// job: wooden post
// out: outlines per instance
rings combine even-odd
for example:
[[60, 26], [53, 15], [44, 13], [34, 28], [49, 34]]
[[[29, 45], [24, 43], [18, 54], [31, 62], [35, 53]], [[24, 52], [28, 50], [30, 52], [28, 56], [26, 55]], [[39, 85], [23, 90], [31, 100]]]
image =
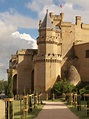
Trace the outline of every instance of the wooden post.
[[34, 108], [38, 107], [37, 106], [37, 94], [35, 92], [34, 99]]
[[28, 117], [28, 96], [23, 96], [24, 108], [24, 115], [25, 119], [29, 118]]
[[29, 112], [32, 112], [32, 94], [30, 94], [29, 97]]
[[23, 96], [21, 94], [20, 99], [20, 111], [21, 119], [23, 119], [23, 110], [24, 112], [23, 108], [24, 104], [23, 106]]
[[89, 116], [89, 94], [84, 94], [84, 107], [86, 115], [87, 116]]
[[[13, 108], [13, 101], [14, 101], [14, 98], [5, 98], [4, 100], [5, 100], [5, 119], [14, 119], [14, 115], [13, 112], [11, 113], [12, 110], [10, 110], [10, 108]], [[11, 107], [10, 107], [11, 106]], [[12, 114], [12, 115], [11, 115]]]
[[48, 100], [48, 94], [46, 94], [46, 100]]
[[21, 115], [21, 119], [27, 119], [28, 117], [28, 96], [20, 96], [20, 109]]
[[37, 96], [34, 96], [34, 108], [38, 107], [37, 106]]
[[62, 95], [63, 100], [64, 102], [66, 98], [66, 94], [64, 92]]
[[39, 93], [38, 96], [38, 105], [42, 103], [42, 93]]
[[53, 102], [55, 98], [55, 94], [53, 92], [52, 96], [52, 100]]
[[77, 93], [75, 93], [74, 96], [74, 106], [77, 107]]
[[87, 116], [89, 116], [89, 94], [87, 97]]
[[77, 110], [80, 111], [81, 111], [81, 95], [77, 95]]

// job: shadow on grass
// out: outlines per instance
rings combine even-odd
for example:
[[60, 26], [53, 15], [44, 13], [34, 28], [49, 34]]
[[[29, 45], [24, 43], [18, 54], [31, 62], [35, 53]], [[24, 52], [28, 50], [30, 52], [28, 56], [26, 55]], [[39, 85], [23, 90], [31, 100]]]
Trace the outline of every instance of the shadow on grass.
[[[31, 111], [29, 112], [28, 113], [28, 119], [32, 119], [36, 117], [40, 111], [41, 111], [44, 104], [42, 105], [38, 105], [38, 107], [32, 109], [32, 113]], [[14, 113], [14, 119], [20, 119], [21, 117], [21, 113], [22, 112], [18, 111]]]
[[78, 111], [76, 107], [72, 105], [70, 105], [66, 103], [67, 106], [73, 113], [79, 117], [79, 119], [89, 119], [89, 116], [86, 116], [86, 113], [84, 109], [84, 105], [81, 106], [81, 111]]

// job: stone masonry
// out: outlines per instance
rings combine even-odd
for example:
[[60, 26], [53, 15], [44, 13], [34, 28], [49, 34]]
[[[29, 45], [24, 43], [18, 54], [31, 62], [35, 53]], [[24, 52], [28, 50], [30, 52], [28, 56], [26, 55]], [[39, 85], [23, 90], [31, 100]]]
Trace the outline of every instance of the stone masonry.
[[80, 16], [76, 16], [75, 20], [75, 24], [68, 22], [64, 21], [64, 14], [60, 12], [60, 15], [55, 15], [51, 12], [52, 13], [48, 13], [48, 9], [47, 11], [43, 21], [39, 20], [39, 35], [36, 40], [37, 40], [38, 49], [34, 50], [35, 49], [22, 49], [21, 51], [17, 51], [16, 55], [12, 55], [11, 58], [9, 68], [7, 71], [8, 74], [10, 69], [14, 70], [13, 71], [13, 82], [14, 94], [19, 94], [23, 93], [24, 88], [28, 93], [31, 89], [31, 91], [36, 91], [41, 92], [45, 95], [46, 92], [50, 92], [51, 89], [55, 83], [57, 81], [61, 79], [65, 78], [69, 79], [70, 83], [76, 85], [81, 81], [89, 81], [89, 74], [88, 76], [89, 70], [89, 24], [85, 24], [82, 22], [82, 18]]

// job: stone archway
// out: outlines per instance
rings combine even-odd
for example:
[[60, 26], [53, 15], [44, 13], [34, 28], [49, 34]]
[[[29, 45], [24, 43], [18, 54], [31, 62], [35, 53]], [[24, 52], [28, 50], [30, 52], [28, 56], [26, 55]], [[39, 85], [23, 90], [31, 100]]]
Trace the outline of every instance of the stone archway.
[[33, 93], [34, 89], [34, 70], [32, 70], [31, 77], [31, 93]]
[[13, 94], [16, 95], [17, 93], [17, 75], [16, 73], [13, 77]]

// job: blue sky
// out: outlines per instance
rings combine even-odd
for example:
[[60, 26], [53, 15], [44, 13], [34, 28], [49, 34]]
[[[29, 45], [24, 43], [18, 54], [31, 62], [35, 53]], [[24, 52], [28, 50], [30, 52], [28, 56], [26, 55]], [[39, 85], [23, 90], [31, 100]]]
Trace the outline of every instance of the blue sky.
[[82, 21], [85, 23], [89, 23], [89, 0], [0, 0], [0, 79], [7, 79], [7, 75], [6, 70], [8, 68], [9, 60], [11, 56], [11, 54], [15, 54], [17, 50], [20, 50], [26, 48], [32, 49], [33, 48], [37, 48], [36, 42], [36, 38], [38, 35], [38, 28], [39, 20], [44, 18], [45, 12], [46, 14], [46, 8], [47, 10], [48, 8], [49, 12], [53, 12], [55, 14], [60, 14], [60, 6], [62, 3], [62, 8], [61, 10], [64, 14], [65, 21], [69, 21], [70, 22], [75, 23], [75, 16], [82, 16]]

